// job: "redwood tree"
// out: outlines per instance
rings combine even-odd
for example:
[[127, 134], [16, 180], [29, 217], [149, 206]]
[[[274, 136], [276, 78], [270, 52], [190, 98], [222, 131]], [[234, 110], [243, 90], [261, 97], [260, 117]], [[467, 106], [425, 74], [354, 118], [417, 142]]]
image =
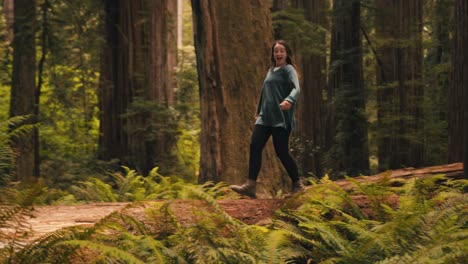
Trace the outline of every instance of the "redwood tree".
[[464, 111], [467, 105], [465, 97], [468, 87], [468, 62], [466, 52], [465, 50], [468, 39], [467, 28], [467, 5], [466, 1], [456, 1], [455, 6], [455, 30], [454, 41], [452, 85], [449, 90], [449, 143], [448, 154], [449, 162], [458, 162], [465, 161], [466, 142], [465, 137], [466, 137], [465, 122], [467, 117]]
[[369, 158], [367, 128], [367, 122], [365, 114], [365, 96], [362, 69], [362, 49], [360, 27], [360, 1], [356, 0], [335, 0], [333, 7], [333, 21], [330, 66], [329, 96], [334, 115], [334, 122], [335, 126], [333, 134], [333, 146], [330, 150], [330, 165], [338, 172], [353, 176], [363, 173], [367, 173], [369, 169]]
[[145, 173], [155, 166], [159, 166], [163, 172], [170, 170], [174, 165], [170, 162], [176, 160], [172, 155], [175, 144], [175, 123], [169, 107], [174, 101], [172, 74], [176, 56], [176, 1], [167, 0], [163, 1], [132, 1], [128, 0], [112, 1], [105, 1], [106, 19], [105, 30], [106, 39], [102, 58], [100, 88], [100, 101], [101, 119], [99, 146], [100, 157], [105, 160], [118, 159], [124, 164]]
[[423, 153], [423, 131], [424, 133], [422, 106], [423, 97], [422, 74], [422, 0], [411, 1], [401, 0], [396, 1], [376, 0], [376, 36], [380, 43], [377, 52], [381, 61], [377, 68], [377, 82], [379, 86], [377, 94], [378, 114], [378, 152], [379, 166], [380, 170], [399, 168], [403, 166], [421, 166], [424, 160]]
[[[35, 38], [36, 12], [36, 2], [33, 0], [16, 0], [14, 4], [13, 51], [13, 65], [10, 110], [10, 117], [23, 116], [30, 116], [24, 123], [35, 123], [37, 119], [39, 98], [36, 87], [36, 61]], [[18, 138], [14, 138], [12, 146], [15, 152], [16, 158], [16, 163], [15, 172], [17, 180], [30, 180], [34, 177], [39, 177], [38, 132], [36, 128]]]
[[453, 79], [449, 94], [449, 111], [450, 115], [449, 124], [449, 140], [450, 138], [449, 153], [456, 151], [460, 148], [462, 148], [462, 155], [453, 158], [451, 161], [463, 161], [465, 166], [464, 167], [465, 177], [468, 177], [468, 104], [468, 57], [466, 49], [468, 46], [468, 34], [467, 30], [468, 26], [468, 2], [463, 0], [457, 0], [455, 6], [455, 28], [453, 62]]
[[[323, 165], [324, 129], [322, 119], [324, 113], [325, 113], [323, 96], [326, 85], [326, 57], [325, 52], [309, 52], [301, 54], [299, 61], [301, 72], [301, 94], [298, 104], [298, 129], [297, 134], [302, 147], [299, 164], [304, 173], [311, 173], [319, 177], [323, 175], [324, 171]], [[329, 7], [328, 1], [324, 0], [295, 0], [295, 7], [304, 10], [305, 18], [317, 27], [328, 28], [327, 12]], [[323, 32], [316, 35], [320, 38], [316, 40], [320, 46], [325, 46], [326, 40], [326, 34]], [[313, 47], [317, 50], [317, 47]]]
[[[265, 0], [216, 1], [212, 0], [192, 0], [195, 42], [201, 102], [201, 118], [202, 122], [201, 135], [200, 182], [213, 181], [226, 181], [232, 183], [238, 183], [247, 179], [250, 136], [253, 127], [256, 105], [264, 77], [269, 66], [270, 52], [270, 46], [272, 42], [272, 28], [269, 7], [269, 1]], [[270, 145], [264, 152], [263, 167], [259, 176], [260, 188], [277, 189], [283, 184], [289, 182], [284, 179], [285, 174], [280, 172], [279, 164]]]

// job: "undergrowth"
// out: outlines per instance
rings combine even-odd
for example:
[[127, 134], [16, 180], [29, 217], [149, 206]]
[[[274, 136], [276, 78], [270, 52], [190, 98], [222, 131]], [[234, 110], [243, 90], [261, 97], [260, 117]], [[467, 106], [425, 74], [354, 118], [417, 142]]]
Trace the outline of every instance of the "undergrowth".
[[[386, 179], [378, 183], [364, 185], [354, 181], [354, 192], [345, 191], [335, 183], [325, 178], [318, 182], [312, 182], [306, 193], [289, 199], [277, 213], [271, 224], [263, 226], [246, 224], [233, 218], [218, 205], [217, 198], [225, 194], [224, 187], [215, 185], [205, 186], [179, 186], [178, 181], [172, 185], [163, 181], [169, 180], [153, 172], [154, 181], [171, 186], [157, 197], [163, 197], [199, 199], [203, 202], [190, 212], [173, 212], [173, 199], [156, 202], [132, 203], [124, 210], [111, 214], [90, 228], [74, 227], [57, 231], [15, 250], [5, 247], [0, 250], [1, 263], [219, 263], [462, 263], [468, 256], [468, 234], [466, 230], [468, 215], [468, 198], [464, 192], [467, 180], [451, 180], [441, 175], [425, 179], [412, 179], [397, 187]], [[146, 188], [147, 181], [140, 179], [136, 185], [128, 184], [126, 179], [119, 179], [118, 187], [112, 192], [114, 199], [132, 199], [153, 197], [143, 190], [157, 190], [155, 186]], [[183, 221], [177, 216], [181, 214], [193, 214], [192, 221]], [[134, 180], [139, 177], [128, 170], [127, 175]], [[9, 218], [8, 212], [1, 211], [2, 219]], [[134, 213], [144, 211], [144, 217]], [[138, 195], [128, 196], [136, 190]]]

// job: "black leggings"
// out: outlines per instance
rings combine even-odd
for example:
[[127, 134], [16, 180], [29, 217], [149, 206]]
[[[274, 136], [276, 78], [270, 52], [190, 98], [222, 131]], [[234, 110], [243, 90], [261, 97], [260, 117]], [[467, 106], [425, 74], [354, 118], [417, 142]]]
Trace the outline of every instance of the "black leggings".
[[250, 147], [249, 170], [249, 179], [256, 180], [260, 171], [262, 160], [262, 151], [270, 136], [273, 136], [273, 142], [276, 153], [289, 175], [292, 181], [294, 182], [299, 180], [297, 165], [289, 152], [289, 141], [290, 131], [287, 130], [281, 127], [269, 127], [261, 125], [255, 125], [253, 130]]

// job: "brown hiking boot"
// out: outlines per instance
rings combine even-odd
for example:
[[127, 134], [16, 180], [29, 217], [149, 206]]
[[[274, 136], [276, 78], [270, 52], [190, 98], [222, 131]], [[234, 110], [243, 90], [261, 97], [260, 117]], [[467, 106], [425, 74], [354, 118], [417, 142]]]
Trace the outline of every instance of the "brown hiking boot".
[[297, 180], [299, 181], [293, 182], [292, 193], [293, 194], [304, 192], [306, 190], [304, 185], [302, 179]]
[[231, 185], [230, 188], [234, 191], [240, 194], [248, 196], [252, 198], [256, 198], [256, 181], [249, 179], [243, 184], [241, 185]]

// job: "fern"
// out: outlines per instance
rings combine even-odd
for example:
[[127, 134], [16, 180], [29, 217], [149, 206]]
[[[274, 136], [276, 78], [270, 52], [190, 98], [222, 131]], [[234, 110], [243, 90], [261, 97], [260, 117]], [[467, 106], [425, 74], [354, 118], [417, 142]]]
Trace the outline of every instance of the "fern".
[[55, 246], [70, 246], [82, 248], [87, 248], [100, 251], [106, 256], [114, 259], [118, 259], [124, 261], [125, 263], [138, 264], [145, 264], [145, 262], [138, 258], [130, 254], [123, 250], [121, 250], [115, 247], [105, 245], [83, 240], [70, 240], [68, 241], [60, 242]]
[[35, 212], [33, 206], [36, 197], [41, 194], [42, 190], [41, 186], [25, 186], [21, 185], [21, 188], [15, 189], [4, 187], [0, 189], [0, 200], [4, 205], [0, 207], [0, 262], [2, 259], [9, 258], [17, 250], [27, 243], [29, 234], [31, 233], [31, 229], [27, 222], [28, 219], [34, 217]]
[[[305, 250], [309, 250], [309, 254], [303, 255], [321, 263], [458, 263], [467, 257], [468, 248], [466, 227], [467, 213], [467, 197], [458, 190], [449, 186], [460, 186], [452, 182], [443, 186], [439, 184], [445, 177], [438, 175], [432, 178], [423, 180], [409, 180], [404, 186], [393, 188], [386, 184], [379, 186], [365, 185], [358, 184], [358, 189], [364, 196], [374, 200], [374, 206], [381, 210], [381, 214], [377, 220], [367, 219], [361, 219], [361, 214], [355, 214], [356, 210], [349, 211], [349, 204], [346, 197], [336, 185], [325, 180], [322, 185], [315, 186], [306, 194], [307, 198], [301, 206], [295, 211], [279, 210], [278, 217], [283, 220], [275, 221], [274, 226], [282, 231]], [[399, 192], [399, 207], [395, 208], [379, 202], [391, 195], [398, 195], [394, 192]]]
[[66, 263], [73, 256], [77, 255], [76, 248], [70, 247], [58, 247], [56, 246], [59, 242], [82, 237], [83, 232], [83, 228], [79, 227], [70, 227], [55, 231], [40, 238], [25, 246], [10, 256], [6, 261], [6, 263], [38, 264], [39, 263]]
[[132, 170], [127, 167], [123, 167], [125, 174], [117, 173], [111, 174], [111, 178], [113, 179], [113, 183], [107, 183], [97, 178], [91, 177], [86, 181], [79, 182], [79, 185], [70, 187], [70, 191], [74, 196], [81, 200], [89, 201], [110, 202], [131, 202], [147, 200], [183, 198], [193, 197], [193, 193], [187, 186], [193, 189], [197, 189], [217, 199], [225, 196], [228, 191], [227, 183], [219, 183], [215, 184], [208, 182], [202, 185], [196, 185], [187, 183], [177, 177], [170, 177], [159, 175], [157, 167], [150, 171], [149, 175], [145, 177]]
[[229, 224], [235, 227], [239, 227], [239, 223], [238, 221], [234, 219], [222, 209], [220, 207], [217, 203], [214, 197], [213, 197], [209, 194], [198, 188], [192, 187], [187, 187], [195, 196], [202, 199], [202, 200], [206, 202], [214, 208], [218, 214], [222, 216]]
[[[122, 210], [111, 214], [89, 228], [65, 229], [50, 234], [15, 252], [11, 250], [2, 258], [9, 263], [72, 263], [79, 258], [86, 263], [276, 263], [461, 263], [467, 256], [468, 233], [466, 229], [468, 198], [458, 189], [453, 189], [454, 182], [437, 189], [437, 179], [421, 182], [413, 180], [398, 188], [387, 186], [362, 186], [358, 188], [365, 197], [374, 196], [376, 202], [390, 195], [399, 194], [400, 205], [396, 208], [386, 204], [379, 205], [385, 218], [368, 219], [349, 195], [333, 183], [326, 181], [312, 187], [306, 194], [292, 198], [290, 205], [300, 201], [301, 205], [294, 210], [283, 208], [276, 213], [276, 218], [270, 226], [247, 225], [233, 218], [219, 206], [217, 198], [225, 195], [225, 184], [215, 184], [181, 186], [179, 181], [159, 175], [156, 169], [148, 181], [129, 170], [120, 183], [115, 185], [114, 194], [119, 198], [125, 193], [133, 193], [135, 189], [156, 190], [162, 186], [170, 187], [171, 196], [199, 199], [190, 222], [181, 222], [171, 210], [174, 201], [147, 203], [133, 203]], [[145, 218], [140, 220], [131, 215], [136, 206], [145, 206]], [[11, 217], [5, 213], [5, 219]]]
[[359, 192], [366, 196], [366, 197], [370, 202], [370, 206], [374, 214], [378, 220], [385, 221], [387, 216], [385, 212], [382, 207], [382, 206], [385, 201], [385, 197], [389, 197], [392, 193], [389, 187], [389, 180], [387, 176], [384, 176], [383, 179], [375, 184], [364, 184], [360, 183], [354, 178], [347, 177], [348, 180], [356, 186]]
[[85, 181], [81, 181], [78, 186], [72, 186], [69, 191], [76, 197], [80, 199], [88, 201], [109, 202], [116, 202], [117, 200], [116, 196], [113, 192], [112, 187], [108, 184], [97, 178], [92, 177]]
[[12, 143], [21, 139], [25, 135], [29, 134], [38, 125], [30, 124], [25, 124], [31, 117], [31, 115], [26, 115], [24, 116], [19, 116], [13, 117], [9, 119], [5, 122], [0, 122], [0, 127], [9, 127], [8, 131], [3, 130], [5, 129], [0, 129], [0, 186], [6, 186], [10, 181], [12, 177], [13, 166], [15, 158], [15, 154], [11, 147]]

